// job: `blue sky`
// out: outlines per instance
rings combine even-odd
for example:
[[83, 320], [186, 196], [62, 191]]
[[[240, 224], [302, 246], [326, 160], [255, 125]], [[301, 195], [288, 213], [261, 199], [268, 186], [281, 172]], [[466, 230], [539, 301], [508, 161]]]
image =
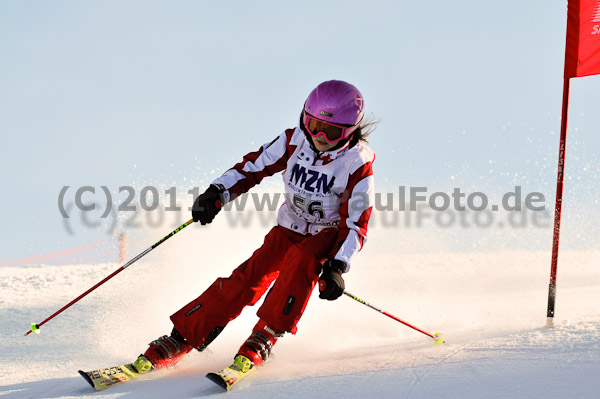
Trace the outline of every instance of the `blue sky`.
[[[104, 185], [115, 191], [122, 185], [176, 186], [183, 192], [194, 185], [202, 188], [214, 177], [263, 143], [270, 141], [284, 129], [295, 125], [306, 96], [319, 82], [334, 78], [353, 82], [364, 94], [367, 109], [382, 120], [370, 143], [377, 154], [376, 173], [380, 191], [400, 185], [429, 186], [438, 191], [453, 187], [503, 192], [521, 183], [526, 191], [542, 190], [553, 205], [560, 114], [567, 1], [473, 1], [402, 2], [398, 1], [206, 2], [195, 1], [7, 2], [0, 3], [0, 115], [3, 227], [0, 260], [23, 257], [68, 248], [98, 239], [103, 232], [89, 230], [67, 235], [56, 203], [62, 186]], [[572, 87], [566, 174], [573, 181], [565, 187], [567, 211], [584, 214], [598, 210], [598, 155], [600, 151], [600, 77], [576, 79]]]

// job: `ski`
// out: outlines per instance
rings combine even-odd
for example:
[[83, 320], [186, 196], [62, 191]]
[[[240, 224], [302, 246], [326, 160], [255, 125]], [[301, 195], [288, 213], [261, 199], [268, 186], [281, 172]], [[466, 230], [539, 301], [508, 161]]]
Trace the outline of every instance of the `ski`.
[[132, 364], [128, 364], [119, 366], [85, 372], [81, 370], [77, 371], [96, 391], [100, 391], [120, 383], [126, 382], [139, 376], [140, 375], [135, 369]]
[[241, 355], [237, 355], [234, 360], [234, 363], [230, 366], [216, 373], [208, 373], [206, 376], [207, 378], [227, 391], [231, 390], [238, 382], [256, 370], [253, 363], [247, 358]]
[[78, 371], [81, 376], [97, 391], [103, 390], [115, 385], [129, 381], [138, 377], [152, 370], [152, 366], [148, 359], [141, 355], [134, 363], [128, 364], [102, 369], [95, 370], [86, 372], [81, 370]]

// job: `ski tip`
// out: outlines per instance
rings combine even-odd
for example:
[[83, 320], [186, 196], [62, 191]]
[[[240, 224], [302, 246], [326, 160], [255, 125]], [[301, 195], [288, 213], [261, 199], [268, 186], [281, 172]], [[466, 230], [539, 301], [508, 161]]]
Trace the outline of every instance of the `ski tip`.
[[209, 373], [207, 374], [206, 375], [206, 379], [207, 378], [227, 391], [229, 388], [227, 384], [221, 376], [216, 373]]
[[444, 338], [439, 334], [441, 333], [435, 333], [434, 336], [434, 341], [435, 339], [434, 345], [440, 345], [444, 343], [446, 343], [445, 342]]
[[95, 388], [94, 384], [89, 375], [85, 372], [81, 370], [78, 370], [78, 372], [92, 387], [92, 388], [96, 389]]

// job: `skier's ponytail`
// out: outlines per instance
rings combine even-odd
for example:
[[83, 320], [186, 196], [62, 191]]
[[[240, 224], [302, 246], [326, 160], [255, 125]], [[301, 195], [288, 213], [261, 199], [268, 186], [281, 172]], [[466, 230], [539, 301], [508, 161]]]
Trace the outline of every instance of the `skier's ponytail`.
[[380, 122], [380, 120], [375, 118], [372, 114], [365, 117], [353, 134], [350, 144], [350, 148], [354, 146], [359, 142], [363, 142], [368, 143], [367, 137], [374, 132], [377, 126]]

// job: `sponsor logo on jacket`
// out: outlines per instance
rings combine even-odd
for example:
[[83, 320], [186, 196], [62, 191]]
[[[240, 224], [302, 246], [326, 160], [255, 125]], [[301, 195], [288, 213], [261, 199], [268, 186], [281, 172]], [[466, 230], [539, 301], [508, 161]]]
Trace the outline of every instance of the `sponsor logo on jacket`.
[[299, 164], [295, 164], [290, 175], [290, 181], [296, 186], [304, 189], [309, 192], [319, 192], [324, 194], [328, 194], [335, 181], [335, 176], [329, 178], [329, 176], [314, 170], [307, 169]]

